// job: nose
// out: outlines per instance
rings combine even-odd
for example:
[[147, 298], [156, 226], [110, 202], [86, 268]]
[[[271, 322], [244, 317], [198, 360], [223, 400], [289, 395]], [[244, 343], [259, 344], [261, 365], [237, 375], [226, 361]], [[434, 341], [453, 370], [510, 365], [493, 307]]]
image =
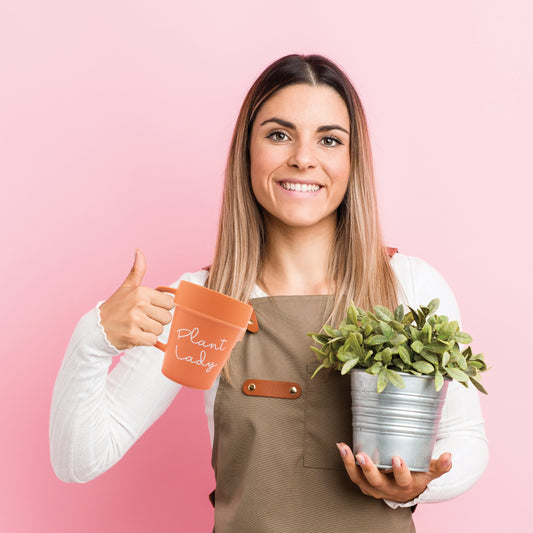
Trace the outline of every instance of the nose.
[[316, 164], [316, 160], [313, 151], [312, 147], [306, 142], [301, 141], [294, 144], [290, 155], [288, 159], [287, 164], [291, 167], [301, 169], [315, 168]]

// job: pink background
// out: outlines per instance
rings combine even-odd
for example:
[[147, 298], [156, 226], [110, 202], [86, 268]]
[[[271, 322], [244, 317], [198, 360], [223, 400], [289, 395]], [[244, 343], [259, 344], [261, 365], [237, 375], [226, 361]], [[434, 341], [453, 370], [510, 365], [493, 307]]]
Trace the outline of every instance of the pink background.
[[527, 0], [370, 1], [354, 0], [255, 3], [248, 0], [202, 3], [155, 0], [95, 0], [91, 2], [19, 0], [0, 5], [0, 171], [3, 187], [0, 212], [2, 305], [0, 320], [2, 335], [0, 482], [0, 530], [11, 532], [211, 531], [212, 511], [206, 495], [213, 489], [209, 445], [201, 394], [187, 389], [116, 467], [88, 485], [68, 485], [56, 480], [49, 463], [48, 418], [53, 383], [71, 333], [79, 317], [114, 290], [130, 268], [135, 246], [144, 250], [148, 261], [147, 285], [165, 284], [210, 262], [217, 221], [223, 172], [230, 136], [240, 103], [253, 80], [268, 63], [287, 52], [322, 53], [336, 60], [351, 76], [366, 107], [372, 135], [386, 241], [407, 254], [422, 256], [440, 270], [454, 289], [462, 310], [464, 326], [493, 367], [483, 380], [491, 395], [482, 399], [491, 451], [491, 464], [481, 481], [465, 495], [451, 502], [420, 507], [415, 514], [418, 531], [523, 531], [531, 492], [531, 414], [526, 419], [531, 358], [530, 328], [532, 199], [531, 125], [533, 121], [532, 8]]

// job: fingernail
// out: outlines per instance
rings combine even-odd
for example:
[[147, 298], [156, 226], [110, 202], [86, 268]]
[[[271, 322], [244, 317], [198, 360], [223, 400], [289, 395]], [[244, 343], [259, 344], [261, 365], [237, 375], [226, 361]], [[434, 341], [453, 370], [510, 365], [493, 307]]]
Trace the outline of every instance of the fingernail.
[[450, 466], [452, 461], [452, 458], [450, 454], [447, 459], [444, 461], [443, 466], [444, 467], [446, 468]]
[[397, 457], [393, 457], [392, 460], [392, 467], [395, 468], [399, 468], [403, 465], [402, 464], [401, 460]]
[[363, 454], [358, 454], [356, 457], [358, 464], [362, 466], [366, 464], [366, 462], [365, 458]]
[[337, 446], [341, 454], [341, 456], [345, 457], [347, 453], [345, 448], [339, 443], [336, 443]]

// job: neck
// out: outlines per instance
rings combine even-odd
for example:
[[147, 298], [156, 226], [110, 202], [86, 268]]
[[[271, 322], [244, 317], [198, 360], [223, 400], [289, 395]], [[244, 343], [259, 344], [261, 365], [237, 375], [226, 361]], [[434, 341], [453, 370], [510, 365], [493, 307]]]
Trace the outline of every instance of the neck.
[[330, 294], [333, 290], [328, 275], [329, 254], [334, 234], [336, 221], [319, 227], [305, 228], [298, 228], [288, 227], [271, 221], [267, 225], [267, 241], [266, 254], [261, 277], [258, 282], [266, 293], [272, 296], [281, 295]]

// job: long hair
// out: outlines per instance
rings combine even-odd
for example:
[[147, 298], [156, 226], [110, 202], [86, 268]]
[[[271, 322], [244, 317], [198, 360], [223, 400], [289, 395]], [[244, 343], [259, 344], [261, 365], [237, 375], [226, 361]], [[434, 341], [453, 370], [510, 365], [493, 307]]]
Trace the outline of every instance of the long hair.
[[281, 58], [266, 68], [250, 89], [242, 105], [234, 130], [227, 165], [217, 243], [207, 282], [208, 287], [244, 301], [249, 299], [254, 285], [261, 275], [266, 246], [263, 214], [253, 194], [250, 179], [250, 134], [254, 120], [261, 105], [278, 90], [291, 85], [304, 83], [313, 86], [330, 86], [341, 96], [346, 105], [350, 120], [350, 155], [351, 169], [346, 193], [337, 211], [337, 225], [330, 252], [328, 277], [335, 289], [333, 309], [327, 320], [334, 323], [341, 319], [351, 301], [361, 308], [370, 309], [377, 304], [393, 307], [397, 304], [397, 284], [383, 242], [378, 218], [371, 150], [365, 114], [359, 98], [350, 80], [334, 63], [321, 55], [301, 55], [293, 54]]

